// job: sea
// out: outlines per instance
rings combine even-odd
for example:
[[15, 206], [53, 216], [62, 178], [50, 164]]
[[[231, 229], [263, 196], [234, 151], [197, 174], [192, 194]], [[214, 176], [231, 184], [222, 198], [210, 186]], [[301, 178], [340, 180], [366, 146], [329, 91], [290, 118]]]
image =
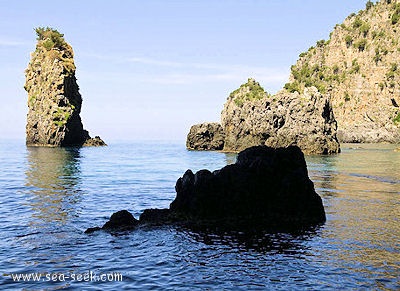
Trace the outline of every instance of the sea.
[[0, 148], [0, 290], [7, 290], [400, 290], [400, 156], [399, 145], [381, 144], [342, 144], [342, 153], [329, 156], [306, 156], [309, 177], [314, 183], [316, 191], [322, 198], [327, 217], [326, 224], [292, 233], [266, 232], [260, 233], [196, 231], [171, 226], [157, 227], [143, 227], [129, 232], [111, 233], [100, 231], [90, 234], [84, 234], [86, 228], [103, 225], [114, 211], [126, 209], [137, 218], [145, 208], [167, 208], [174, 198], [176, 181], [188, 169], [195, 171], [202, 169], [214, 170], [235, 162], [236, 155], [227, 153], [187, 151], [183, 142], [172, 141], [110, 142], [107, 147], [75, 148], [56, 148], [26, 147], [23, 141], [1, 140]]

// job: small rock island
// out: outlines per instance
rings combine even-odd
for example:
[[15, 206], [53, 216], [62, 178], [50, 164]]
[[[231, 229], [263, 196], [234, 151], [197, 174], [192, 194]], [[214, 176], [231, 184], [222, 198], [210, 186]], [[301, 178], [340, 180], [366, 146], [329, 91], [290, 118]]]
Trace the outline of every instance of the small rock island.
[[76, 69], [73, 57], [74, 57], [72, 48], [64, 39], [63, 35], [53, 28], [36, 28], [37, 40], [36, 49], [31, 55], [31, 59], [25, 72], [26, 80], [24, 87], [28, 94], [28, 109], [26, 131], [26, 144], [29, 146], [47, 146], [54, 147], [77, 146], [106, 146], [105, 142], [99, 137], [91, 138], [87, 130], [84, 130], [80, 115], [82, 103], [82, 98], [80, 94], [75, 74]]
[[276, 148], [297, 145], [305, 154], [332, 154], [340, 152], [340, 146], [336, 135], [337, 131], [337, 124], [334, 116], [329, 94], [322, 95], [315, 87], [306, 88], [302, 94], [296, 92], [290, 93], [284, 89], [272, 96], [266, 92], [255, 79], [249, 78], [247, 82], [231, 93], [228, 97], [221, 115], [221, 124], [215, 123], [208, 123], [193, 125], [187, 137], [186, 145], [189, 150], [221, 150], [229, 152], [238, 152], [252, 146], [264, 145]]

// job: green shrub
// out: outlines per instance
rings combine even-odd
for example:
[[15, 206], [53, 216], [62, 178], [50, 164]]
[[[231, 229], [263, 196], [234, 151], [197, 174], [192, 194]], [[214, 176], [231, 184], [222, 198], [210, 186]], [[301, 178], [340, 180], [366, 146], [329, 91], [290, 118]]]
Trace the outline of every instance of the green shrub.
[[339, 73], [339, 66], [336, 64], [335, 64], [332, 69], [333, 70], [333, 74], [335, 74], [335, 75]]
[[347, 48], [348, 48], [352, 45], [353, 41], [353, 39], [351, 35], [347, 35], [345, 38], [345, 40]]
[[391, 23], [394, 25], [398, 23], [400, 19], [400, 3], [399, 3], [394, 6], [394, 13], [392, 15], [391, 19]]
[[357, 16], [354, 21], [353, 24], [353, 28], [358, 28], [362, 26], [363, 22], [358, 16]]
[[39, 43], [40, 44], [48, 50], [49, 50], [55, 47], [56, 48], [63, 48], [66, 44], [66, 43], [63, 37], [64, 35], [52, 28], [48, 27], [39, 27], [35, 29], [35, 31], [37, 35], [37, 39]]
[[351, 74], [358, 73], [360, 70], [360, 65], [359, 65], [357, 60], [355, 58], [352, 62], [352, 66], [349, 72]]
[[400, 15], [395, 13], [394, 13], [391, 18], [391, 22], [393, 25], [397, 24], [400, 19]]
[[376, 48], [375, 51], [375, 57], [374, 55], [373, 59], [375, 63], [375, 64], [379, 64], [377, 63], [382, 60], [382, 57], [381, 57], [379, 48]]
[[[262, 87], [252, 79], [249, 79], [247, 83], [241, 85], [240, 88], [232, 92], [230, 95], [231, 98], [235, 98], [234, 101], [237, 106], [242, 107], [246, 101], [250, 101], [259, 100], [265, 97], [266, 93]], [[245, 87], [248, 87], [248, 91], [244, 94], [240, 94], [236, 96], [241, 90], [241, 89]]]
[[370, 29], [370, 24], [366, 22], [364, 22], [360, 27], [360, 32], [364, 35], [362, 36], [366, 37]]
[[393, 120], [395, 124], [400, 124], [400, 111], [395, 118]]
[[367, 44], [367, 40], [366, 39], [362, 39], [360, 40], [355, 43], [354, 42], [354, 47], [355, 47], [361, 52], [365, 50]]
[[366, 9], [367, 11], [374, 6], [373, 2], [369, 0], [366, 4]]
[[325, 44], [326, 43], [325, 40], [322, 39], [322, 40], [317, 41], [316, 45], [318, 46], [316, 47], [323, 47]]
[[346, 102], [350, 101], [350, 96], [346, 91], [344, 98], [344, 99]]
[[285, 89], [292, 93], [296, 92], [296, 91], [300, 93], [301, 89], [300, 88], [300, 84], [296, 81], [291, 83], [286, 83], [284, 86]]
[[387, 72], [386, 75], [387, 80], [393, 80], [395, 76], [395, 73], [393, 71], [389, 70], [388, 74]]
[[389, 70], [386, 74], [387, 81], [388, 80], [394, 80], [395, 76], [395, 75], [397, 71], [398, 66], [397, 63], [393, 63], [392, 62], [391, 67]]

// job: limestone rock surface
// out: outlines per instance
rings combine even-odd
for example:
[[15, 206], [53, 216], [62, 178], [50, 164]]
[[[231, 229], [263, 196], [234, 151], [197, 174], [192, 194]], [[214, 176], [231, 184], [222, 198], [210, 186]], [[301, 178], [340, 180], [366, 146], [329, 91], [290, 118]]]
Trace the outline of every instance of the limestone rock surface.
[[361, 142], [372, 143], [381, 142], [400, 143], [400, 56], [399, 43], [400, 19], [400, 5], [399, 1], [380, 0], [375, 3], [368, 1], [365, 9], [348, 16], [341, 24], [337, 24], [331, 33], [328, 40], [320, 40], [306, 52], [301, 53], [297, 62], [291, 69], [290, 81], [284, 86], [290, 91], [302, 93], [305, 87], [315, 86], [323, 93], [331, 89], [330, 95], [334, 113], [338, 124], [338, 137], [341, 142]]
[[[340, 146], [336, 136], [337, 126], [333, 113], [329, 94], [322, 95], [315, 87], [305, 89], [303, 94], [286, 92], [284, 89], [273, 96], [264, 93], [264, 97], [246, 101], [238, 107], [237, 98], [242, 98], [239, 92], [230, 95], [221, 114], [222, 126], [225, 133], [225, 151], [240, 151], [251, 146], [262, 145], [270, 146], [276, 148], [298, 145], [305, 154], [330, 154], [340, 152]], [[262, 87], [252, 79], [240, 87], [245, 90], [254, 87]]]

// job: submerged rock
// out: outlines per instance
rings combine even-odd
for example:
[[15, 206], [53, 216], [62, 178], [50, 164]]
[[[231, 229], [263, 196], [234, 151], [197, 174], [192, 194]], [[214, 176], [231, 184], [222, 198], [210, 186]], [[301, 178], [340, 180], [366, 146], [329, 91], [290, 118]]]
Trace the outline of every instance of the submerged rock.
[[[264, 146], [255, 146], [247, 149], [239, 153], [236, 163], [215, 171], [201, 170], [194, 174], [191, 170], [187, 170], [183, 176], [178, 179], [175, 187], [177, 194], [169, 209], [146, 209], [137, 221], [125, 213], [129, 217], [127, 225], [135, 227], [139, 225], [164, 225], [168, 224], [177, 225], [214, 227], [234, 229], [281, 230], [293, 230], [320, 224], [326, 221], [325, 213], [321, 198], [315, 191], [313, 182], [309, 179], [305, 159], [299, 147], [295, 146], [276, 149]], [[120, 225], [110, 221], [114, 216], [101, 228], [88, 229], [87, 233], [100, 229], [108, 230]], [[115, 214], [115, 218], [121, 216]]]
[[195, 150], [222, 150], [224, 146], [224, 139], [225, 137], [222, 126], [218, 123], [203, 123], [201, 124], [193, 125], [190, 129], [189, 133], [187, 137], [186, 146], [188, 149]]
[[56, 30], [49, 28], [37, 28], [37, 41], [36, 49], [31, 55], [31, 59], [25, 72], [26, 80], [24, 87], [28, 94], [28, 110], [26, 130], [26, 144], [30, 146], [81, 146], [85, 144], [93, 146], [106, 145], [98, 136], [92, 140], [87, 130], [84, 130], [80, 116], [82, 101], [75, 75], [76, 68], [74, 63], [72, 47], [64, 40], [63, 35]]

